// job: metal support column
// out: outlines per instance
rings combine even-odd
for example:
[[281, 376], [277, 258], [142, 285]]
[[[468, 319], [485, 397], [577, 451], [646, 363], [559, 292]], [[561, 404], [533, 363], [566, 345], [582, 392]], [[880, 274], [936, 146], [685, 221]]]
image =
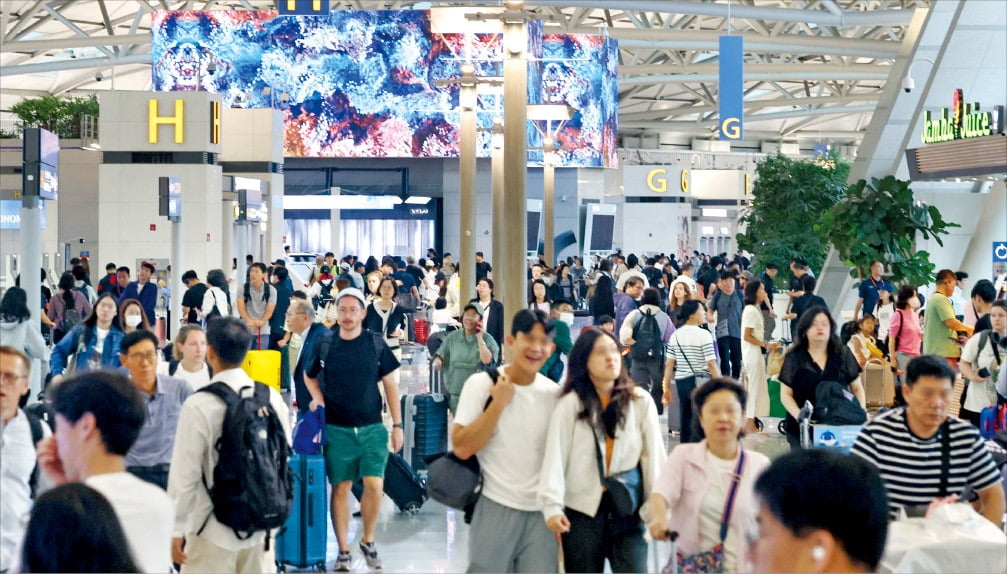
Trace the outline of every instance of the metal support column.
[[[525, 55], [527, 48], [527, 33], [526, 24], [521, 18], [505, 19], [504, 32], [505, 58], [504, 63], [504, 179], [506, 191], [504, 199], [505, 239], [507, 250], [501, 265], [507, 278], [503, 286], [504, 332], [510, 334], [513, 315], [527, 304], [527, 272], [525, 260], [525, 245], [527, 233], [526, 205], [527, 149], [527, 62]], [[507, 2], [507, 10], [520, 9], [521, 2]]]
[[466, 302], [475, 296], [475, 237], [473, 232], [476, 218], [475, 199], [476, 157], [476, 99], [475, 68], [470, 62], [461, 66], [460, 97], [461, 119], [459, 164], [460, 172], [460, 226], [459, 289], [460, 301]]
[[552, 137], [547, 136], [543, 138], [543, 171], [544, 193], [544, 233], [544, 255], [547, 266], [556, 267], [555, 251], [555, 214], [554, 195], [555, 195], [554, 141]]

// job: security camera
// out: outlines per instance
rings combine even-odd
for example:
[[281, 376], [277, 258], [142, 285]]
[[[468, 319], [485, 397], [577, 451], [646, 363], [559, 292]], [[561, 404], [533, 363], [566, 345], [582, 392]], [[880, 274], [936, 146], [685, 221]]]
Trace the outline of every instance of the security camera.
[[907, 75], [902, 82], [902, 88], [905, 93], [910, 93], [915, 87], [915, 81], [911, 77]]
[[95, 74], [95, 82], [99, 82], [103, 81], [103, 74], [99, 69]]
[[216, 72], [217, 68], [215, 62], [211, 60], [207, 66], [206, 69], [207, 73], [212, 75]]

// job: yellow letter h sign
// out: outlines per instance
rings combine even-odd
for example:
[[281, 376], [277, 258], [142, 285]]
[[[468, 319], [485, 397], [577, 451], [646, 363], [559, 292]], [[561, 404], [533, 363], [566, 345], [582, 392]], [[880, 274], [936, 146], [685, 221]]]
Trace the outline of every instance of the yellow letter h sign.
[[174, 116], [162, 116], [158, 115], [158, 101], [155, 99], [150, 99], [148, 103], [148, 115], [149, 143], [158, 143], [158, 129], [161, 124], [174, 125], [174, 142], [180, 144], [184, 142], [184, 101], [178, 98], [174, 102], [175, 111]]

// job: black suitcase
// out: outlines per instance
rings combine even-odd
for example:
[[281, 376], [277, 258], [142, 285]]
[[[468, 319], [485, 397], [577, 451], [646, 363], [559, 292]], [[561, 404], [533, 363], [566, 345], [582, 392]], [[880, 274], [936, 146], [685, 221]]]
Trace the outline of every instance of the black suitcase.
[[[390, 497], [400, 512], [411, 515], [416, 514], [428, 498], [424, 482], [400, 455], [390, 453], [386, 466], [383, 487], [384, 493]], [[362, 481], [356, 481], [352, 487], [352, 491], [357, 500], [361, 500], [364, 489]]]

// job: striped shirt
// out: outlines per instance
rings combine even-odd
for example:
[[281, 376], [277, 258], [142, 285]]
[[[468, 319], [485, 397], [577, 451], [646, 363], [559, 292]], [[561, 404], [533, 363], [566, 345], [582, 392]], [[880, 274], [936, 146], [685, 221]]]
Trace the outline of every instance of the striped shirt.
[[674, 332], [666, 347], [666, 356], [674, 360], [675, 378], [680, 379], [696, 374], [703, 374], [709, 376], [707, 361], [716, 360], [712, 333], [695, 325], [684, 325]]
[[[874, 418], [863, 427], [850, 452], [874, 464], [879, 470], [887, 489], [890, 511], [895, 519], [900, 507], [927, 505], [934, 499], [941, 496], [942, 438], [945, 426], [929, 439], [920, 439], [909, 429], [904, 407], [886, 412]], [[967, 484], [977, 492], [999, 483], [1001, 477], [990, 454], [975, 427], [954, 417], [949, 417], [950, 441], [949, 472], [946, 495], [960, 494]]]

